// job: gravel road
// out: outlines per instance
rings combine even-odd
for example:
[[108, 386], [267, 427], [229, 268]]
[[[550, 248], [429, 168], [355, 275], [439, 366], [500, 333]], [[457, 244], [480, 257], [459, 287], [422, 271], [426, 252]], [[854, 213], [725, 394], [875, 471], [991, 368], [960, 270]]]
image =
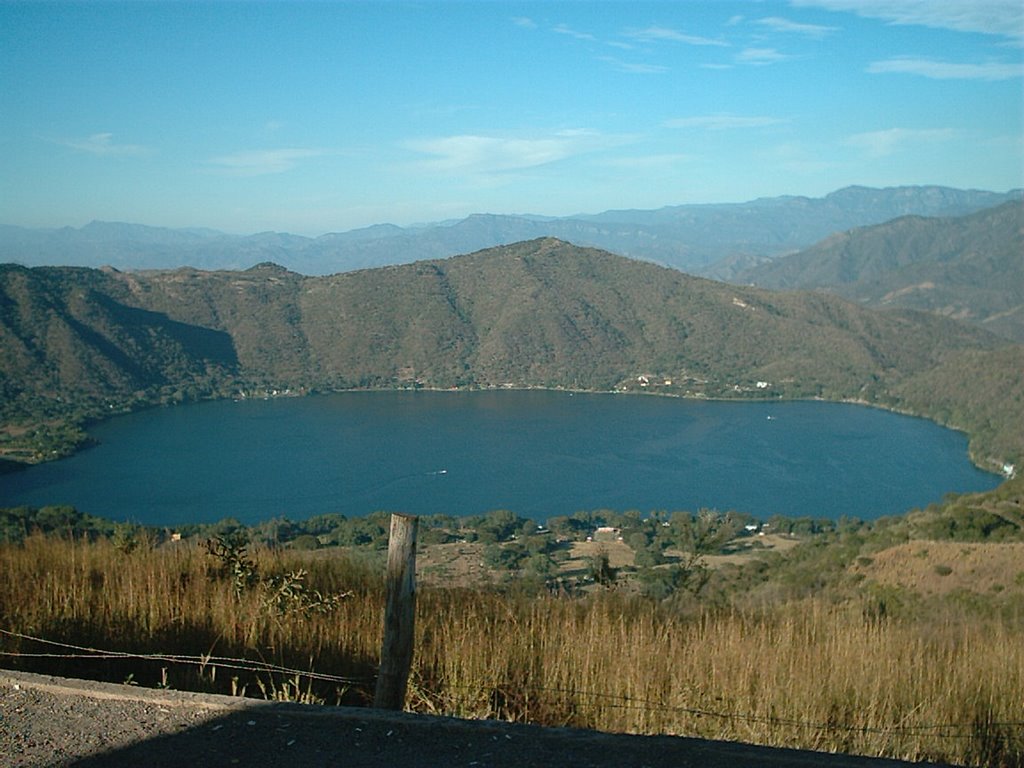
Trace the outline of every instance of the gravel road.
[[431, 768], [466, 767], [489, 768], [743, 768], [747, 766], [763, 768], [879, 768], [920, 764], [664, 736], [633, 736], [485, 721], [473, 721], [354, 708], [309, 706], [82, 681], [0, 670], [0, 765], [4, 768], [95, 768], [187, 766], [193, 768], [232, 766], [303, 768], [309, 766]]

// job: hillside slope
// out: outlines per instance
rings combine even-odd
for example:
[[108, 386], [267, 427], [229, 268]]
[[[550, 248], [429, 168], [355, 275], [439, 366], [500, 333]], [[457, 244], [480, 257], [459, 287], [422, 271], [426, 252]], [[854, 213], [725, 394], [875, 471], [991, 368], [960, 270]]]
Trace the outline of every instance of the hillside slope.
[[[928, 412], [928, 388], [914, 388], [921, 376], [940, 381], [962, 427], [971, 428], [982, 404], [973, 402], [974, 383], [956, 380], [954, 361], [968, 355], [979, 378], [1021, 384], [997, 373], [1016, 364], [1015, 350], [991, 335], [944, 318], [918, 313], [869, 311], [836, 297], [730, 286], [551, 239], [541, 239], [448, 259], [315, 278], [265, 264], [244, 272], [176, 271], [137, 273], [60, 268], [0, 267], [0, 380], [4, 425], [39, 422], [41, 418], [94, 416], [134, 404], [277, 389], [328, 390], [357, 387], [570, 387], [588, 389], [643, 389], [690, 396], [858, 399]], [[1024, 455], [1015, 438], [1000, 436], [1004, 456]]]
[[131, 301], [125, 281], [107, 272], [82, 268], [32, 269], [3, 264], [0, 268], [0, 394], [7, 407], [26, 398], [42, 403], [91, 402], [112, 398], [141, 397], [165, 387], [172, 391], [193, 385], [208, 393], [210, 379], [237, 366], [231, 339], [226, 333], [192, 322], [180, 322]]
[[170, 319], [226, 332], [232, 339], [243, 379], [324, 388], [360, 386], [573, 386], [608, 389], [648, 376], [709, 395], [755, 389], [756, 381], [771, 381], [770, 392], [796, 396], [859, 396], [869, 382], [903, 377], [933, 367], [955, 350], [995, 348], [998, 341], [958, 324], [932, 317], [868, 312], [839, 299], [809, 294], [780, 294], [725, 285], [551, 239], [541, 239], [448, 259], [307, 279], [266, 265], [243, 273], [174, 272], [119, 276], [139, 306], [165, 313]]
[[808, 250], [762, 265], [741, 274], [737, 280], [770, 288], [824, 289], [871, 307], [903, 307], [924, 310], [966, 320], [1021, 343], [1024, 339], [1024, 202], [1009, 202], [997, 207], [962, 217], [948, 218], [905, 217], [883, 224], [836, 234]]

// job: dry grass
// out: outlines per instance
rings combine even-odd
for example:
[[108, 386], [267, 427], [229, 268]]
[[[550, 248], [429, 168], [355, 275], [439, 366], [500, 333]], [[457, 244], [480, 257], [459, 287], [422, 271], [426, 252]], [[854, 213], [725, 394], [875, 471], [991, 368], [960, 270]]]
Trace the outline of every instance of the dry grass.
[[[21, 545], [0, 547], [0, 626], [32, 636], [83, 646], [145, 654], [188, 654], [255, 659], [299, 669], [327, 669], [337, 675], [369, 679], [375, 674], [379, 626], [376, 594], [369, 601], [365, 596], [376, 589], [362, 570], [345, 561], [308, 558], [295, 553], [256, 552], [254, 560], [264, 572], [281, 574], [304, 568], [310, 572], [307, 581], [326, 593], [355, 587], [354, 599], [343, 600], [334, 613], [302, 615], [273, 608], [266, 590], [247, 590], [237, 597], [230, 578], [222, 575], [220, 564], [198, 545], [181, 542], [155, 549], [143, 547], [126, 554], [104, 539], [93, 543], [34, 536]], [[162, 678], [161, 664], [96, 662], [54, 659], [45, 663], [46, 672], [121, 681], [129, 673], [143, 685]], [[244, 674], [234, 683], [222, 673], [219, 681], [211, 666], [198, 671], [171, 669], [170, 686], [222, 691], [246, 689], [253, 693], [266, 679]], [[15, 648], [24, 652], [46, 652], [54, 649], [24, 642]], [[351, 691], [346, 703], [357, 703], [358, 691]], [[339, 698], [334, 691], [325, 698]]]
[[[861, 605], [803, 601], [760, 612], [699, 612], [686, 616], [612, 591], [578, 599], [518, 596], [485, 591], [427, 588], [419, 596], [416, 652], [408, 706], [417, 711], [645, 733], [669, 733], [844, 752], [984, 765], [1024, 765], [1024, 644], [1019, 640], [1023, 617], [983, 620], [954, 616], [920, 619], [877, 619]], [[316, 688], [317, 698], [358, 703], [370, 692], [379, 646], [383, 600], [378, 577], [342, 558], [262, 551], [253, 556], [264, 574], [307, 568], [309, 585], [323, 591], [354, 590], [334, 613], [273, 611], [259, 588], [235, 596], [231, 580], [218, 575], [218, 562], [193, 543], [123, 552], [107, 542], [70, 542], [35, 537], [19, 547], [0, 548], [0, 628], [81, 645], [134, 651], [261, 658], [294, 667], [366, 679], [343, 693]], [[123, 679], [127, 669], [141, 685], [160, 681], [160, 667], [135, 660], [118, 663], [50, 660], [45, 671]], [[222, 670], [220, 679], [209, 669], [171, 671], [170, 686], [227, 690], [231, 673]], [[4, 650], [39, 651], [37, 644], [2, 637]], [[256, 693], [255, 682], [242, 678], [234, 683]]]
[[484, 564], [484, 552], [486, 545], [479, 542], [461, 542], [419, 546], [417, 554], [417, 568], [419, 582], [423, 584], [448, 585], [466, 585], [487, 583], [494, 580], [494, 572]]
[[622, 541], [594, 541], [572, 542], [569, 549], [569, 557], [561, 566], [560, 570], [564, 573], [575, 573], [585, 571], [590, 560], [602, 553], [608, 556], [608, 565], [615, 570], [633, 565], [634, 559], [634, 550]]
[[940, 541], [913, 541], [886, 549], [857, 564], [854, 570], [870, 580], [883, 585], [906, 588], [926, 596], [965, 592], [986, 595], [997, 595], [1006, 600], [1019, 600], [1024, 597], [1024, 542], [987, 543]]

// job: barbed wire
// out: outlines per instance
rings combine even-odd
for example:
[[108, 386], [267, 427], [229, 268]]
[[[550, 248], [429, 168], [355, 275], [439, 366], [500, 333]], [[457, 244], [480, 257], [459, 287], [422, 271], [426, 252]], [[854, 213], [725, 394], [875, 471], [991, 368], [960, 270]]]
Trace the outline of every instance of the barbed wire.
[[[537, 686], [523, 686], [529, 690], [538, 692], [561, 693], [571, 696], [612, 699], [623, 703], [608, 702], [603, 705], [609, 708], [682, 713], [702, 717], [711, 717], [720, 719], [807, 729], [884, 735], [892, 733], [976, 729], [980, 726], [1004, 728], [1024, 728], [1024, 721], [919, 724], [915, 725], [864, 726], [835, 722], [815, 722], [774, 716], [742, 714], [668, 704], [661, 702], [609, 693]], [[941, 738], [972, 738], [972, 733], [955, 733], [945, 734], [937, 733], [933, 736]], [[462, 686], [462, 690], [477, 690], [473, 687]]]
[[334, 675], [308, 670], [301, 670], [258, 660], [206, 655], [149, 654], [106, 650], [49, 640], [0, 628], [0, 634], [34, 642], [80, 652], [75, 654], [59, 653], [29, 653], [18, 651], [0, 651], [0, 656], [28, 658], [107, 659], [135, 659], [194, 665], [202, 667], [217, 667], [252, 672], [263, 672], [287, 675], [296, 675], [322, 681], [349, 684], [357, 684], [371, 682], [375, 677], [350, 677]]
[[[522, 685], [518, 690], [607, 700], [601, 705], [610, 708], [675, 713], [749, 723], [824, 731], [884, 735], [931, 732], [929, 736], [946, 739], [974, 739], [979, 728], [1024, 729], [1024, 721], [975, 721], [964, 723], [909, 724], [886, 726], [873, 726], [836, 722], [819, 722], [767, 715], [755, 715], [668, 704], [664, 702], [604, 692], [542, 686]], [[358, 677], [339, 676], [310, 670], [302, 670], [257, 660], [208, 655], [149, 654], [106, 650], [54, 641], [0, 628], [1, 635], [74, 651], [78, 653], [28, 653], [17, 651], [0, 651], [0, 656], [26, 658], [100, 659], [133, 659], [239, 670], [296, 676], [332, 683], [361, 684], [372, 682], [376, 676]], [[501, 686], [448, 686], [447, 690], [486, 693], [506, 693]]]

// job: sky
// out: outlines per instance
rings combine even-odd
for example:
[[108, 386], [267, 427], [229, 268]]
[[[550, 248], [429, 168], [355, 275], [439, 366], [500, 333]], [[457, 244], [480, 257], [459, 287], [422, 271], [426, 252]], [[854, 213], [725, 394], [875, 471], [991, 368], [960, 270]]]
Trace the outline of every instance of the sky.
[[314, 236], [387, 222], [404, 225], [461, 218], [473, 213], [566, 215], [691, 203], [736, 202], [781, 195], [820, 196], [852, 184], [876, 187], [931, 184], [1000, 191], [1024, 186], [1024, 4], [1017, 0], [779, 0], [643, 2], [193, 2], [57, 3], [0, 1], [0, 224], [39, 227], [81, 226], [95, 219], [171, 227], [207, 227], [240, 234], [274, 230]]

